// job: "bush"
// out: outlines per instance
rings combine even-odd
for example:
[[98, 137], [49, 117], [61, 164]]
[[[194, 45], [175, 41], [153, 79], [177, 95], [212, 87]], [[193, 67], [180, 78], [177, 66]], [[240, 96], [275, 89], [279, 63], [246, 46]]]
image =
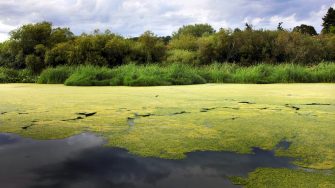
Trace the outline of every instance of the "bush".
[[0, 67], [0, 83], [34, 83], [36, 80], [36, 76], [32, 74], [30, 70], [25, 69], [21, 70], [17, 70], [5, 68]]
[[169, 66], [167, 72], [168, 70], [167, 74], [169, 81], [174, 85], [185, 85], [198, 84], [202, 84], [206, 83], [206, 80], [199, 75], [196, 70], [197, 69], [188, 65], [178, 64], [174, 64], [170, 66]]
[[28, 55], [27, 57], [26, 55], [25, 61], [27, 68], [33, 72], [31, 73], [38, 74], [42, 71], [44, 67], [44, 63], [42, 62], [40, 57], [33, 55]]
[[82, 66], [78, 67], [70, 77], [66, 80], [64, 84], [70, 86], [101, 86], [110, 85], [110, 81], [112, 77], [112, 73], [111, 69], [104, 67], [100, 67], [89, 65], [87, 66]]
[[176, 49], [178, 50], [173, 50], [169, 51], [167, 59], [168, 64], [169, 63], [180, 63], [184, 64], [193, 65], [198, 64], [197, 58], [197, 54], [194, 52], [187, 50], [180, 50]]
[[66, 66], [58, 66], [60, 67], [52, 68], [48, 68], [43, 71], [39, 77], [37, 81], [37, 83], [42, 84], [64, 84], [65, 80], [69, 78], [74, 71], [75, 69], [74, 67]]

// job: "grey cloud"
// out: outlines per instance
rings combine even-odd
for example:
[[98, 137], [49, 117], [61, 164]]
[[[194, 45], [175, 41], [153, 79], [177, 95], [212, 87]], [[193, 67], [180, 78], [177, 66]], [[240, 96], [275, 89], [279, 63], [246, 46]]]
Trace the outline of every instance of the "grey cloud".
[[[290, 27], [296, 24], [305, 22], [314, 25], [320, 31], [321, 17], [320, 10], [323, 14], [325, 9], [334, 4], [333, 0], [236, 0], [232, 1], [212, 0], [168, 0], [170, 1], [161, 0], [54, 0], [43, 1], [37, 0], [8, 0], [6, 1], [0, 0], [0, 32], [9, 32], [11, 29], [27, 23], [43, 21], [45, 20], [50, 21], [56, 26], [69, 27], [77, 34], [84, 32], [90, 32], [97, 28], [102, 30], [109, 29], [120, 34], [127, 36], [135, 36], [147, 30], [151, 30], [160, 35], [166, 35], [170, 34], [178, 28], [183, 25], [204, 22], [214, 25], [217, 29], [221, 27], [243, 27], [245, 21], [249, 20], [254, 23], [257, 28], [263, 27], [270, 29], [275, 27], [275, 21], [284, 20], [284, 26]], [[0, 40], [4, 38], [3, 33]]]

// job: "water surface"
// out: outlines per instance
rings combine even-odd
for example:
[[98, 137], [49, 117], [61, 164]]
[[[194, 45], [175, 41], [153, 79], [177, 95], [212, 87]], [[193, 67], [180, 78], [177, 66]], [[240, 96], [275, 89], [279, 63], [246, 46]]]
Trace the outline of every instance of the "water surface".
[[102, 138], [86, 133], [62, 140], [56, 140], [40, 141], [23, 138], [10, 134], [0, 134], [0, 187], [14, 188], [27, 187], [57, 187], [86, 188], [97, 187], [101, 188], [120, 187], [211, 187], [240, 187], [231, 184], [227, 177], [230, 176], [247, 176], [248, 172], [252, 171], [259, 167], [275, 167], [296, 168], [290, 163], [290, 159], [275, 157], [272, 151], [266, 151], [255, 148], [254, 153], [245, 155], [228, 152], [193, 152], [188, 154], [186, 159], [182, 160], [169, 160], [154, 158], [146, 158], [140, 157], [130, 154], [125, 150], [105, 147], [102, 146], [104, 142]]

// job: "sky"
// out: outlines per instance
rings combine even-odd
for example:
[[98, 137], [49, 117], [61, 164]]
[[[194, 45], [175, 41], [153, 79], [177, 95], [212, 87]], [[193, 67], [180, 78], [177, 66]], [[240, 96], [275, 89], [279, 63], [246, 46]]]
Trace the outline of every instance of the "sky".
[[246, 22], [250, 23], [257, 29], [261, 28], [268, 29], [275, 29], [279, 22], [283, 22], [283, 27], [287, 29], [291, 29], [298, 25], [302, 24], [313, 25], [317, 31], [321, 31], [322, 18], [326, 13], [329, 7], [335, 7], [335, 0], [0, 0], [0, 41], [8, 40], [8, 32], [15, 29], [24, 24], [45, 21], [52, 22], [55, 27], [69, 27], [76, 34], [80, 34], [84, 32], [89, 33], [96, 29], [103, 31], [107, 29], [127, 37], [137, 36], [145, 31], [149, 30], [160, 36], [169, 35], [184, 25], [199, 23], [209, 23], [217, 30], [220, 28], [243, 28]]

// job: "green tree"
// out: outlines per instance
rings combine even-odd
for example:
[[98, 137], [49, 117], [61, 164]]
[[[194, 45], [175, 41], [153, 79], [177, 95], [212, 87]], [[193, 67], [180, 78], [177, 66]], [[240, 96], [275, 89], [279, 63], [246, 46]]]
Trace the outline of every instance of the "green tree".
[[43, 69], [44, 68], [44, 64], [40, 58], [41, 57], [36, 56], [31, 54], [32, 55], [27, 55], [25, 59], [25, 61], [27, 68], [33, 72], [35, 74], [39, 74]]
[[245, 23], [245, 31], [252, 31], [253, 29], [253, 25], [248, 23]]
[[280, 31], [284, 31], [284, 29], [282, 25], [283, 25], [283, 22], [279, 22], [281, 23], [278, 23], [277, 30]]
[[184, 34], [183, 35], [179, 35], [178, 37], [172, 39], [168, 46], [170, 50], [171, 49], [174, 50], [174, 49], [185, 50], [192, 51], [196, 51], [198, 48], [198, 38], [192, 35], [188, 35]]
[[293, 30], [293, 32], [298, 32], [304, 34], [310, 35], [313, 36], [317, 35], [317, 33], [314, 27], [312, 26], [307, 25], [303, 24], [299, 26], [296, 26]]
[[330, 33], [332, 29], [333, 30], [334, 30], [335, 24], [335, 11], [332, 7], [330, 8], [329, 8], [327, 13], [323, 18], [323, 25], [322, 23], [323, 28], [322, 33], [325, 34]]
[[47, 51], [45, 55], [45, 64], [48, 66], [52, 66], [57, 67], [55, 66], [69, 64], [70, 53], [72, 52], [72, 48], [73, 46], [71, 43], [67, 42], [63, 43], [60, 43], [56, 44], [53, 48]]
[[53, 47], [54, 46], [59, 43], [66, 42], [70, 40], [74, 39], [74, 35], [70, 30], [69, 28], [58, 28], [60, 27], [53, 29], [52, 30], [48, 44]]
[[131, 41], [129, 40], [124, 39], [123, 37], [117, 36], [115, 37], [114, 37], [107, 42], [104, 49], [104, 53], [106, 54], [106, 58], [108, 62], [109, 66], [114, 66], [121, 65], [125, 63], [129, 60], [130, 60], [131, 46]]
[[177, 31], [178, 32], [173, 33], [173, 38], [174, 38], [178, 37], [182, 35], [190, 35], [196, 37], [201, 37], [206, 34], [210, 35], [211, 34], [215, 33], [215, 31], [213, 27], [211, 25], [207, 24], [196, 24], [194, 25], [188, 25], [184, 26]]
[[42, 23], [31, 24], [25, 25], [16, 30], [10, 32], [10, 38], [18, 43], [19, 47], [23, 50], [24, 55], [26, 55], [34, 53], [36, 45], [41, 44], [48, 46], [48, 42], [52, 31], [52, 24], [48, 22], [40, 22]]
[[[141, 45], [137, 46], [137, 51], [138, 50], [142, 51], [142, 54], [145, 54], [145, 62], [158, 62], [162, 61], [166, 54], [166, 46], [165, 46], [163, 41], [153, 33], [149, 31], [147, 31], [141, 35], [138, 40], [138, 41], [140, 44]], [[139, 47], [142, 49], [138, 49]]]

